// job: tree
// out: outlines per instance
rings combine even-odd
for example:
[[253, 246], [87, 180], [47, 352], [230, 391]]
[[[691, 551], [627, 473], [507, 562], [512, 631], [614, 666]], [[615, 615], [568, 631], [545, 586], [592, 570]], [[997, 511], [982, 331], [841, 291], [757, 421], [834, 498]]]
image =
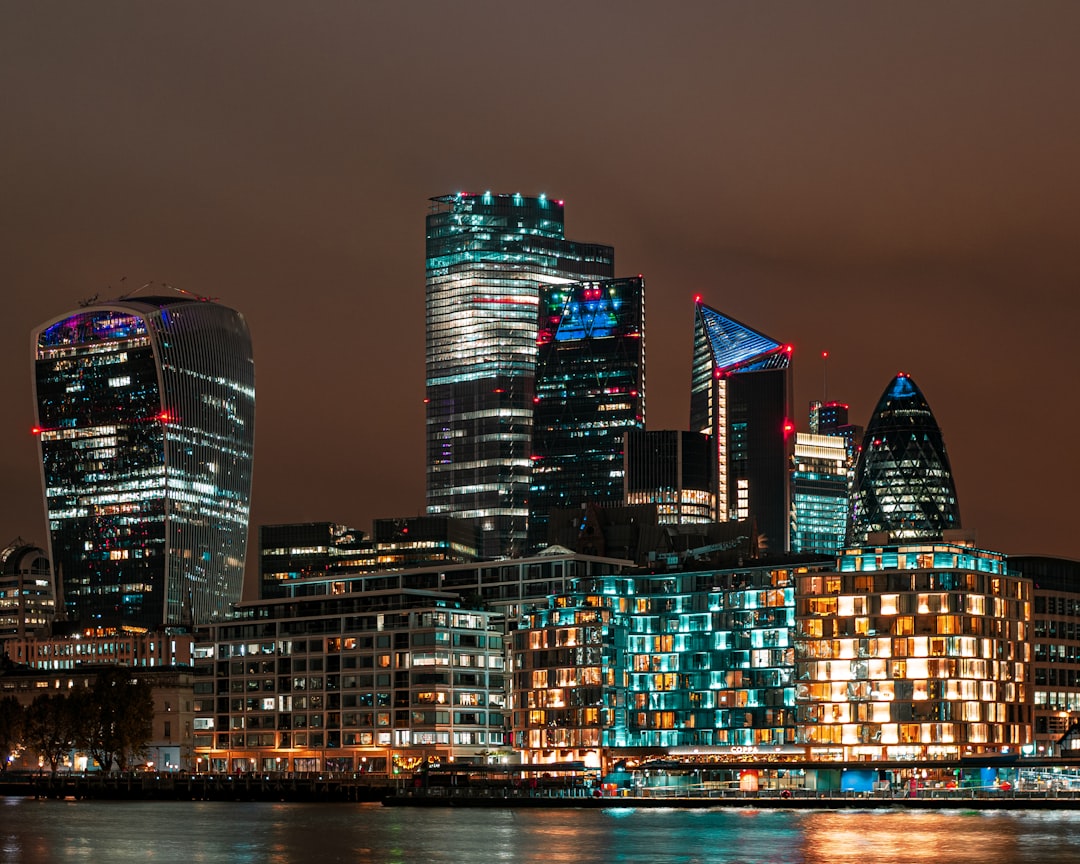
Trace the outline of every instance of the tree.
[[79, 723], [76, 701], [64, 695], [43, 693], [34, 699], [25, 714], [25, 742], [45, 762], [49, 764], [51, 773], [55, 774], [64, 756], [75, 747], [78, 736], [77, 732]]
[[14, 696], [0, 697], [0, 772], [7, 771], [10, 759], [16, 755], [22, 747], [25, 711]]
[[145, 756], [152, 733], [153, 710], [152, 689], [148, 680], [133, 677], [132, 670], [122, 667], [111, 667], [100, 672], [88, 694], [79, 743], [104, 771], [109, 772], [114, 764], [122, 771], [127, 770], [135, 760]]

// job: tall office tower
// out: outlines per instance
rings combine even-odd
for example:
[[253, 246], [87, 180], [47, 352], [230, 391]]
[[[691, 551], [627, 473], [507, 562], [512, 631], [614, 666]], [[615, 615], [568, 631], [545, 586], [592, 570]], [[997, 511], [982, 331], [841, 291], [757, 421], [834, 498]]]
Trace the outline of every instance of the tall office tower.
[[212, 301], [180, 296], [150, 296], [95, 303], [47, 322], [33, 333], [34, 390], [50, 553], [69, 617], [91, 625], [182, 625], [221, 618], [241, 596], [249, 516], [255, 401], [252, 347], [246, 323], [240, 313]]
[[927, 401], [911, 377], [901, 372], [888, 385], [878, 403], [867, 427], [855, 472], [847, 539], [847, 546], [866, 545], [870, 533], [887, 532], [896, 540], [940, 538], [944, 531], [961, 527], [957, 495], [941, 431]]
[[654, 504], [657, 508], [657, 521], [661, 524], [712, 523], [716, 513], [714, 481], [715, 456], [709, 435], [681, 430], [629, 430], [625, 438], [625, 504], [632, 505]]
[[810, 433], [839, 437], [844, 439], [853, 468], [863, 436], [863, 428], [848, 421], [849, 404], [835, 401], [828, 402], [812, 401], [810, 405]]
[[717, 457], [717, 521], [752, 518], [764, 545], [769, 551], [784, 552], [788, 550], [790, 461], [793, 439], [791, 418], [791, 346], [780, 343], [702, 304], [699, 297], [696, 302], [690, 412], [691, 431], [711, 434]]
[[541, 197], [461, 193], [434, 198], [426, 223], [426, 408], [427, 512], [432, 515], [448, 515], [475, 520], [484, 536], [482, 554], [489, 558], [521, 554], [527, 537], [539, 285], [612, 278], [614, 250], [608, 246], [570, 242], [564, 238], [562, 202]]
[[792, 475], [791, 552], [837, 555], [844, 545], [848, 514], [848, 453], [844, 438], [821, 434], [797, 433], [795, 440]]
[[624, 495], [623, 437], [627, 430], [644, 428], [645, 404], [644, 285], [640, 277], [540, 287], [532, 453], [532, 477], [529, 504], [529, 545], [533, 551], [546, 547], [549, 510], [591, 503], [622, 504]]
[[56, 599], [50, 563], [44, 550], [17, 537], [0, 552], [0, 642], [9, 637], [22, 638], [45, 635], [56, 615]]

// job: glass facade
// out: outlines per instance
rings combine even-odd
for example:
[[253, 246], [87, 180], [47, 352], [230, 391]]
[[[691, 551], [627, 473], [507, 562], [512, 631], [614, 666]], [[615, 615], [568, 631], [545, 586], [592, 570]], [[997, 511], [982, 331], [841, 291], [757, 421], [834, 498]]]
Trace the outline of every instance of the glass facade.
[[529, 522], [530, 547], [534, 550], [546, 547], [549, 510], [587, 503], [622, 504], [624, 496], [623, 437], [627, 430], [645, 428], [644, 284], [640, 276], [636, 278], [540, 287]]
[[224, 615], [241, 595], [248, 526], [254, 428], [254, 368], [248, 327], [239, 313], [211, 301], [149, 297], [118, 300], [85, 308], [47, 323], [34, 333], [35, 432], [39, 442], [52, 561], [62, 584], [67, 615], [90, 626], [125, 624], [147, 627], [205, 622]]
[[612, 278], [613, 248], [604, 245], [574, 243], [564, 238], [562, 202], [541, 197], [462, 193], [434, 198], [426, 224], [426, 382], [427, 512], [432, 515], [451, 515], [475, 520], [483, 532], [483, 555], [493, 557], [521, 554], [527, 539], [539, 285]]
[[656, 506], [658, 524], [712, 523], [715, 517], [715, 496], [713, 480], [715, 469], [710, 436], [703, 434], [678, 430], [629, 430], [625, 438], [626, 504], [631, 506], [644, 504]]
[[956, 490], [941, 431], [927, 401], [911, 377], [901, 372], [889, 384], [878, 403], [867, 427], [856, 468], [852, 492], [847, 544], [852, 546], [865, 545], [873, 533], [886, 532], [898, 540], [941, 538], [943, 531], [961, 528]]
[[716, 452], [717, 465], [716, 486], [718, 521], [752, 519], [763, 544], [772, 552], [786, 552], [789, 544], [789, 478], [793, 439], [791, 418], [791, 348], [749, 328], [699, 302], [696, 306], [691, 385], [690, 430], [711, 435]]
[[787, 747], [796, 743], [794, 625], [796, 576], [829, 567], [755, 568], [580, 580], [575, 591], [553, 597], [547, 607], [529, 612], [513, 637], [513, 744], [527, 763], [573, 758], [590, 762], [603, 752], [652, 753], [688, 746], [735, 754], [745, 747]]
[[1008, 570], [1003, 555], [960, 545], [926, 544], [845, 549], [835, 572], [800, 575], [797, 580], [796, 645], [800, 739], [812, 756], [850, 760], [952, 758], [981, 752], [1015, 753], [1031, 741], [1032, 715], [1029, 671], [1032, 583]]
[[795, 440], [792, 492], [791, 551], [797, 553], [808, 552], [832, 555], [838, 554], [844, 544], [848, 514], [848, 469], [847, 448], [843, 438], [825, 435], [798, 433]]

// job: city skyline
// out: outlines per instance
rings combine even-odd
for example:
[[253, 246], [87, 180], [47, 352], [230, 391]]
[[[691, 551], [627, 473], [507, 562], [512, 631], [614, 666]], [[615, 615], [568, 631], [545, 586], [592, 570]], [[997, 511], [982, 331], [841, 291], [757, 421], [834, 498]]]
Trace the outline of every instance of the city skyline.
[[[1080, 124], [1068, 107], [1080, 64], [1071, 45], [1080, 9], [1053, 2], [1022, 10], [1004, 3], [897, 11], [838, 5], [769, 15], [733, 5], [689, 6], [680, 17], [631, 6], [614, 22], [600, 9], [561, 9], [507, 10], [495, 6], [303, 10], [269, 2], [254, 17], [237, 10], [154, 9], [108, 3], [64, 6], [65, 16], [32, 7], [0, 11], [0, 68], [12, 88], [0, 268], [10, 313], [0, 368], [8, 408], [0, 425], [0, 465], [6, 477], [0, 538], [46, 543], [27, 348], [32, 328], [96, 294], [106, 300], [154, 281], [218, 299], [247, 317], [259, 365], [252, 525], [327, 519], [369, 530], [373, 519], [424, 512], [424, 220], [429, 197], [458, 190], [550, 195], [566, 201], [566, 235], [616, 247], [618, 273], [643, 274], [648, 284], [649, 429], [687, 428], [694, 297], [794, 346], [796, 425], [804, 432], [810, 399], [842, 399], [859, 425], [868, 423], [883, 382], [905, 370], [927, 394], [946, 439], [967, 529], [976, 530], [980, 547], [1079, 558], [1068, 479], [1076, 473], [1061, 447], [1035, 446], [1035, 428], [1066, 433], [1080, 423], [1080, 406], [1070, 397], [1080, 361], [1058, 326], [1076, 307]], [[528, 56], [544, 44], [568, 58], [552, 67]]]

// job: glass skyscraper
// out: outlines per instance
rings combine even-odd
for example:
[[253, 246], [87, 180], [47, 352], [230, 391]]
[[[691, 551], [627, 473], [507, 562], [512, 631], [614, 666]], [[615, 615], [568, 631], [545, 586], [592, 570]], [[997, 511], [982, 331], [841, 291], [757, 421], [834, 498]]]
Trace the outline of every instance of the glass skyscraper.
[[866, 545], [870, 533], [887, 532], [896, 540], [940, 538], [944, 531], [961, 528], [956, 490], [941, 431], [925, 397], [909, 375], [900, 372], [888, 385], [881, 397], [868, 424], [855, 472], [847, 540], [849, 546]]
[[533, 550], [546, 546], [549, 510], [591, 503], [622, 505], [624, 498], [624, 433], [645, 427], [644, 283], [640, 277], [540, 287], [529, 533]]
[[790, 460], [794, 435], [791, 420], [791, 346], [780, 343], [696, 301], [690, 413], [691, 431], [710, 434], [717, 453], [717, 521], [752, 519], [770, 551], [784, 552], [788, 550]]
[[797, 553], [813, 553], [837, 555], [843, 547], [847, 528], [849, 483], [848, 476], [847, 446], [843, 437], [820, 434], [797, 433], [795, 442], [792, 483], [791, 551]]
[[614, 250], [609, 246], [577, 243], [564, 239], [563, 202], [540, 196], [461, 193], [434, 198], [426, 223], [426, 413], [427, 513], [449, 515], [475, 520], [483, 533], [483, 555], [495, 557], [521, 554], [526, 543], [535, 386], [538, 286], [612, 278]]
[[50, 552], [68, 616], [90, 626], [201, 624], [222, 617], [241, 596], [249, 517], [255, 400], [252, 346], [246, 323], [240, 313], [211, 301], [184, 297], [140, 297], [90, 305], [47, 322], [33, 333], [34, 389]]

